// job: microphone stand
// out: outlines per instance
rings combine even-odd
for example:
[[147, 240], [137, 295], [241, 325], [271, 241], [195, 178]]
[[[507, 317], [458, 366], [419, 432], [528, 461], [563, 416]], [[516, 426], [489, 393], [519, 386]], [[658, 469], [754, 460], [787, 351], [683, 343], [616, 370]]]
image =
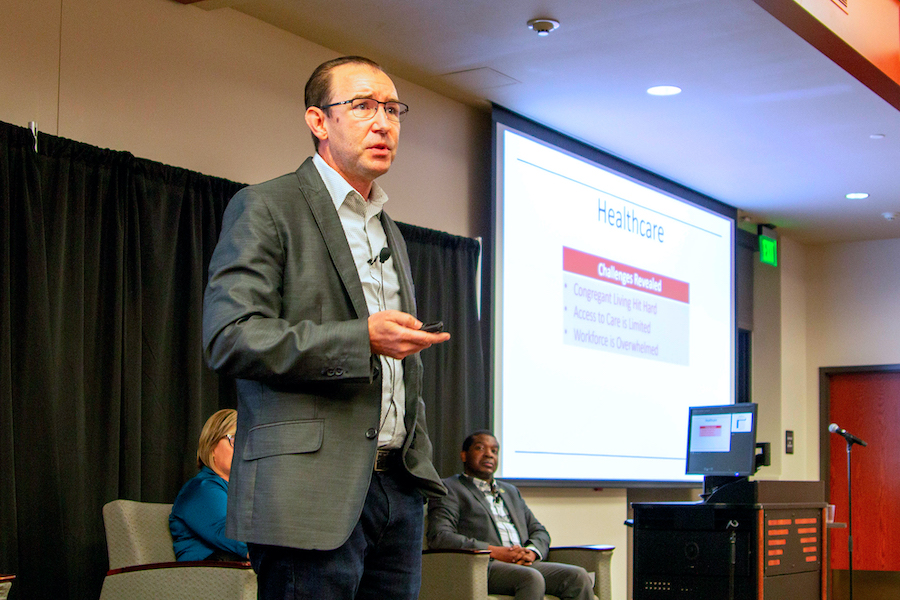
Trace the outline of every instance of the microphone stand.
[[848, 544], [849, 566], [848, 572], [849, 578], [848, 582], [849, 586], [849, 600], [853, 600], [853, 546], [852, 523], [852, 490], [851, 467], [851, 452], [853, 443], [849, 440], [846, 440], [847, 468], [848, 498]]
[[731, 520], [726, 527], [726, 529], [730, 529], [729, 542], [730, 559], [729, 563], [728, 584], [728, 600], [735, 600], [735, 577], [736, 555], [736, 532], [735, 528], [738, 524], [735, 520]]

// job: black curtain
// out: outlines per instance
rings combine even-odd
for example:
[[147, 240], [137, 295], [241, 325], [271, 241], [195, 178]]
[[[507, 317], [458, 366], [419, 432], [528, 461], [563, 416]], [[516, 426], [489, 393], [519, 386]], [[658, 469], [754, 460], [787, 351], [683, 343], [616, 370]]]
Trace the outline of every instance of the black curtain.
[[[200, 330], [202, 302], [209, 257], [216, 243], [225, 204], [242, 185], [41, 133], [36, 153], [31, 131], [0, 122], [0, 527], [0, 573], [16, 574], [11, 598], [97, 599], [107, 563], [101, 506], [116, 498], [171, 503], [183, 482], [194, 474], [197, 437], [205, 419], [218, 408], [235, 406], [232, 384], [214, 375], [203, 363]], [[478, 321], [470, 317], [469, 299], [475, 284], [471, 240], [415, 228], [405, 228], [413, 238], [409, 251], [415, 263], [420, 312], [445, 320], [454, 335], [454, 345], [427, 351], [431, 420], [429, 428], [439, 452], [448, 444], [456, 448], [469, 425], [481, 426], [487, 403]]]
[[424, 322], [443, 320], [445, 330], [452, 334], [448, 342], [427, 349], [421, 353], [425, 376], [423, 387], [429, 433], [434, 443], [434, 463], [441, 476], [446, 477], [461, 471], [460, 449], [463, 440], [472, 431], [489, 427], [490, 420], [486, 370], [478, 310], [477, 277], [481, 246], [477, 240], [399, 223], [399, 227], [407, 243], [416, 293], [418, 318]]

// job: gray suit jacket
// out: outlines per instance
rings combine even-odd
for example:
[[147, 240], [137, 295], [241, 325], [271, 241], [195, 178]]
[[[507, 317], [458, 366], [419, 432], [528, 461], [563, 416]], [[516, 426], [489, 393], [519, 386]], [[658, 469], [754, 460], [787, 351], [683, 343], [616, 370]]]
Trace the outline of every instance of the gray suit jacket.
[[[498, 546], [502, 545], [490, 506], [483, 493], [464, 475], [456, 475], [443, 480], [447, 490], [447, 496], [429, 499], [427, 538], [429, 548], [440, 549], [487, 549], [489, 545]], [[533, 545], [545, 559], [550, 548], [550, 535], [529, 509], [516, 486], [496, 480], [501, 492], [500, 496], [522, 541], [522, 546]]]
[[[236, 540], [306, 549], [334, 549], [344, 542], [359, 519], [373, 469], [381, 402], [381, 362], [370, 350], [365, 297], [337, 211], [310, 158], [294, 173], [243, 189], [234, 196], [225, 210], [221, 235], [210, 262], [208, 286], [204, 297], [203, 342], [209, 365], [219, 373], [238, 379], [238, 425], [229, 487], [227, 536]], [[444, 494], [444, 488], [431, 462], [432, 446], [427, 434], [421, 390], [422, 364], [418, 354], [404, 359], [407, 437], [402, 448], [403, 462], [413, 484], [426, 495]], [[403, 310], [415, 315], [415, 299], [405, 244], [394, 222], [382, 212], [382, 221], [400, 280]]]

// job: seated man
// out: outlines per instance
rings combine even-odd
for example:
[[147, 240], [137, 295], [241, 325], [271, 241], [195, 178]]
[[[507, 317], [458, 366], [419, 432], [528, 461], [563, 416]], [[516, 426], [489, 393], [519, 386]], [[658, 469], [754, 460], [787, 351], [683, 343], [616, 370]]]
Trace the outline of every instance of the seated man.
[[491, 553], [488, 577], [488, 593], [512, 595], [518, 600], [542, 600], [547, 593], [566, 599], [593, 600], [592, 582], [587, 572], [582, 567], [542, 561], [549, 551], [550, 535], [533, 515], [515, 486], [494, 480], [493, 475], [497, 467], [499, 444], [490, 431], [482, 430], [472, 433], [463, 443], [461, 455], [465, 473], [444, 479], [448, 492], [447, 496], [431, 498], [429, 502], [427, 539], [429, 547], [435, 549], [488, 549]]

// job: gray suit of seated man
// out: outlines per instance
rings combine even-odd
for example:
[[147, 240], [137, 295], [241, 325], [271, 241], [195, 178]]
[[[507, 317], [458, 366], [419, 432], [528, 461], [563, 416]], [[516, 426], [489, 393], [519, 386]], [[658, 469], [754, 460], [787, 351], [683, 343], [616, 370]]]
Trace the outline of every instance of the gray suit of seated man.
[[427, 540], [429, 547], [435, 549], [488, 549], [491, 553], [488, 576], [488, 590], [490, 594], [512, 595], [518, 600], [542, 600], [547, 593], [566, 599], [590, 600], [594, 599], [590, 575], [581, 567], [543, 561], [550, 547], [550, 535], [529, 509], [515, 486], [495, 480], [493, 475], [497, 467], [499, 444], [491, 432], [483, 430], [472, 433], [463, 443], [461, 457], [464, 464], [464, 473], [443, 480], [448, 492], [447, 496], [429, 499]]

